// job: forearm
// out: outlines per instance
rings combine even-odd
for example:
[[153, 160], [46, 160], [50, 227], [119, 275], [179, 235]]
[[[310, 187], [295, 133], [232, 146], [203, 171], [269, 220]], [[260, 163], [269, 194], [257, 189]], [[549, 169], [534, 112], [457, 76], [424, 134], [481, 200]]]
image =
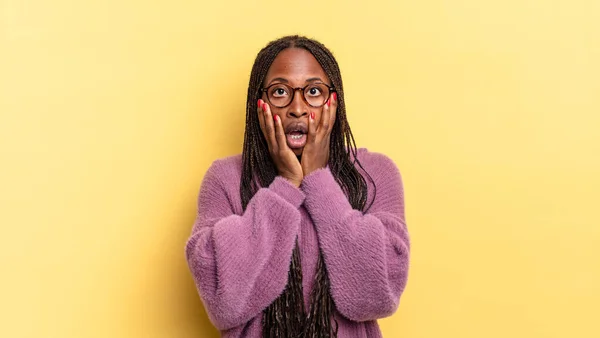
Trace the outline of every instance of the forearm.
[[322, 169], [307, 177], [303, 183], [302, 188], [306, 195], [305, 205], [315, 223], [331, 283], [331, 292], [339, 311], [349, 319], [360, 321], [382, 318], [391, 314], [396, 310], [407, 280], [409, 252], [409, 241], [408, 234], [400, 209], [377, 207], [378, 211], [366, 214], [352, 208], [346, 197], [328, 169]]
[[[204, 212], [199, 214], [192, 234], [186, 246], [187, 259], [199, 292], [214, 326], [222, 330], [241, 325], [257, 315], [273, 301], [285, 288], [291, 255], [294, 247], [300, 222], [300, 214], [298, 209], [305, 197], [300, 191], [280, 179], [276, 179], [270, 187], [261, 189], [252, 198], [243, 215], [230, 214], [223, 217], [226, 212], [220, 210], [208, 209], [203, 205]], [[202, 194], [213, 202], [216, 195], [214, 191], [208, 191]], [[226, 203], [222, 201], [214, 206], [219, 209]]]

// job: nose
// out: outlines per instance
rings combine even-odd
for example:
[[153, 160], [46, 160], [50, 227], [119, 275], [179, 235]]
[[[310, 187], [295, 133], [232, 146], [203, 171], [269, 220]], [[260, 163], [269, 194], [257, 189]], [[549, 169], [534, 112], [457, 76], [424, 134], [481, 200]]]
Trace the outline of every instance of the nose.
[[302, 90], [298, 88], [294, 93], [294, 96], [292, 101], [288, 107], [287, 115], [295, 118], [299, 118], [308, 115], [308, 107], [302, 98], [303, 94]]

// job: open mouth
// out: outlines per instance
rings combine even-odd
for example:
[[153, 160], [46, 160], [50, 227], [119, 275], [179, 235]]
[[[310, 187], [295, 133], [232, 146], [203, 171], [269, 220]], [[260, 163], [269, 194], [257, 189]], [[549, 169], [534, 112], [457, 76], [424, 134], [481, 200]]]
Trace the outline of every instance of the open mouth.
[[297, 122], [289, 125], [285, 128], [286, 135], [286, 139], [288, 146], [292, 149], [296, 149], [304, 147], [306, 143], [307, 139], [307, 125], [301, 122]]
[[302, 148], [306, 143], [306, 138], [307, 140], [306, 134], [299, 131], [294, 131], [286, 134], [286, 138], [288, 146], [293, 149]]

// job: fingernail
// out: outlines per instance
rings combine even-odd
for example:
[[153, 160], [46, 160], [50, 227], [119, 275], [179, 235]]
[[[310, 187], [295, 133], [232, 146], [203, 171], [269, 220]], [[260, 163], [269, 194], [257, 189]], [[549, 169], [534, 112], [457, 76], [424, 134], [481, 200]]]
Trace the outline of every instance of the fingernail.
[[335, 91], [333, 94], [333, 99], [336, 100], [337, 100], [337, 94]]
[[257, 104], [260, 109], [261, 106], [261, 99], [258, 99]]
[[267, 107], [266, 103], [263, 103], [262, 105], [262, 109], [266, 111], [267, 110], [266, 107]]
[[329, 107], [331, 103], [331, 100], [328, 100], [327, 103], [328, 108]]
[[315, 114], [316, 113], [312, 112], [310, 114], [311, 119], [314, 120], [315, 118]]
[[278, 120], [278, 115], [274, 115], [274, 121], [277, 122]]

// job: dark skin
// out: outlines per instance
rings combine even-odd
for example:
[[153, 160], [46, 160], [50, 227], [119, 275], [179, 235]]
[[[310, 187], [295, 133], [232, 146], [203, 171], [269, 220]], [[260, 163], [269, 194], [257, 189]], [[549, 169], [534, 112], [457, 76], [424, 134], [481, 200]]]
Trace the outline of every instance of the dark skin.
[[[278, 170], [279, 175], [285, 178], [298, 188], [304, 177], [316, 170], [327, 166], [329, 157], [329, 148], [331, 132], [336, 118], [337, 98], [335, 93], [331, 93], [326, 104], [318, 108], [311, 107], [304, 100], [299, 90], [294, 96], [293, 101], [285, 108], [270, 107], [265, 92], [258, 104], [258, 110], [260, 127], [267, 141], [270, 153]], [[279, 82], [286, 83], [293, 87], [303, 87], [312, 82], [317, 81], [331, 85], [330, 80], [316, 59], [309, 51], [299, 48], [288, 48], [278, 54], [268, 71], [264, 82], [265, 86]], [[292, 149], [288, 146], [285, 131], [289, 125], [299, 122], [307, 124], [306, 144], [299, 148]]]

